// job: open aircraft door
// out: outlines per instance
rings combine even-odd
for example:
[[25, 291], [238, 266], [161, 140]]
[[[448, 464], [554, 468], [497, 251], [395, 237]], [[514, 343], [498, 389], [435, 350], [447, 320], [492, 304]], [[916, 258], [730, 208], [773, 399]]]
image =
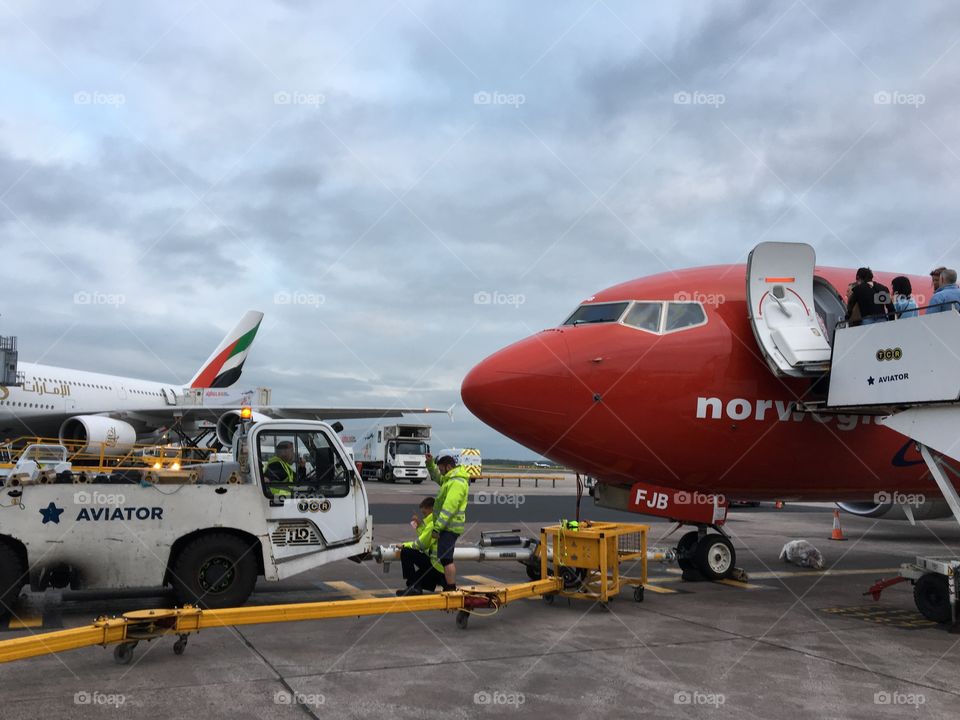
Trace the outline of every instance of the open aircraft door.
[[760, 349], [772, 371], [779, 376], [807, 377], [818, 376], [829, 370], [831, 350], [824, 328], [818, 319], [814, 298], [815, 251], [809, 244], [766, 242], [758, 245], [751, 251], [747, 263], [747, 294], [748, 316]]

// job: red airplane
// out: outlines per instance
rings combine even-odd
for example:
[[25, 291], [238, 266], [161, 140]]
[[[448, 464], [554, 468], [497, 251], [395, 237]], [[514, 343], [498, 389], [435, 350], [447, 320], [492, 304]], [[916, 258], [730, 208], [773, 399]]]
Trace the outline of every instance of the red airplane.
[[[719, 530], [725, 516], [725, 500], [838, 501], [846, 511], [876, 517], [890, 511], [899, 495], [941, 497], [914, 445], [867, 414], [833, 414], [796, 411], [797, 404], [824, 401], [833, 329], [844, 317], [848, 284], [854, 281], [856, 270], [817, 266], [810, 246], [766, 242], [755, 249], [746, 265], [721, 265], [662, 273], [613, 286], [588, 298], [557, 328], [547, 329], [496, 352], [471, 370], [461, 385], [463, 403], [483, 422], [526, 447], [597, 481], [594, 495], [597, 505], [672, 518], [699, 527], [681, 538], [677, 549], [681, 567], [715, 580], [733, 574], [736, 552], [722, 532], [706, 535], [708, 526]], [[943, 517], [951, 512], [942, 499], [916, 503], [914, 517]], [[909, 276], [919, 304], [932, 293], [929, 276]], [[773, 315], [802, 325], [777, 335]], [[896, 273], [878, 272], [875, 279], [888, 287]]]

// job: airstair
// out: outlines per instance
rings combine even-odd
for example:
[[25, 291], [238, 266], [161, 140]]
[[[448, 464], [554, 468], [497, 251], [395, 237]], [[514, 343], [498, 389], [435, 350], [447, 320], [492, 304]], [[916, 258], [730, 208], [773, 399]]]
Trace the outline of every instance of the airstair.
[[0, 386], [5, 386], [9, 387], [22, 385], [23, 381], [23, 375], [18, 370], [18, 361], [17, 338], [13, 336], [0, 336]]
[[[772, 372], [780, 377], [811, 378], [821, 395], [796, 404], [799, 411], [821, 414], [873, 415], [878, 423], [913, 440], [931, 475], [959, 524], [960, 520], [960, 496], [945, 472], [947, 458], [960, 463], [960, 313], [957, 309], [865, 325], [852, 325], [845, 321], [830, 322], [838, 307], [816, 291], [815, 251], [807, 244], [761, 243], [751, 252], [747, 267], [747, 297], [749, 316], [757, 342]], [[917, 558], [917, 562], [903, 566], [900, 578], [915, 581], [918, 608], [926, 615], [938, 614], [941, 622], [946, 615], [956, 624], [959, 587], [955, 577], [960, 571], [960, 558]], [[908, 506], [904, 507], [912, 521]]]
[[823, 316], [837, 308], [816, 293], [815, 249], [805, 244], [771, 242], [758, 245], [751, 253], [747, 265], [747, 291], [748, 313], [758, 345], [772, 371], [779, 376], [812, 379], [827, 390], [825, 396], [797, 403], [797, 410], [822, 414], [875, 415], [879, 423], [915, 441], [932, 476], [960, 524], [960, 496], [943, 471], [943, 457], [960, 462], [960, 315], [956, 310], [867, 325], [852, 325], [842, 320], [832, 324]]

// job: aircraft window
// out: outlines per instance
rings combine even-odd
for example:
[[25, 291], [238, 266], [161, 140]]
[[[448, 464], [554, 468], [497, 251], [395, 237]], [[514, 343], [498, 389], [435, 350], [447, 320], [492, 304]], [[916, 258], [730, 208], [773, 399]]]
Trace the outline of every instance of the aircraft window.
[[664, 332], [669, 332], [706, 323], [706, 317], [702, 306], [698, 303], [691, 303], [669, 302]]
[[624, 318], [623, 322], [627, 325], [651, 332], [655, 333], [659, 331], [662, 304], [658, 302], [636, 302], [629, 310]]
[[629, 304], [628, 302], [619, 302], [615, 303], [601, 303], [580, 305], [574, 312], [563, 324], [568, 325], [589, 324], [596, 323], [617, 322], [623, 314]]

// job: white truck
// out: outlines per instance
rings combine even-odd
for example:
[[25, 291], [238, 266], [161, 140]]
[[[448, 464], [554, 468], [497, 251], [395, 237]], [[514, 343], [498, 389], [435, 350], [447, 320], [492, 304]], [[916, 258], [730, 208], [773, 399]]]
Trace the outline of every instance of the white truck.
[[392, 482], [399, 480], [408, 480], [415, 484], [422, 483], [428, 476], [426, 465], [426, 455], [430, 450], [428, 442], [431, 438], [431, 425], [404, 423], [380, 424], [354, 445], [355, 460], [361, 465], [362, 478]]
[[[372, 552], [372, 525], [366, 492], [347, 451], [330, 424], [313, 421], [269, 420], [253, 424], [244, 420], [234, 439], [232, 460], [185, 465], [176, 469], [163, 467], [96, 473], [63, 467], [63, 459], [49, 448], [32, 455], [32, 463], [0, 480], [0, 615], [8, 611], [27, 582], [34, 591], [56, 588], [107, 590], [172, 586], [177, 601], [215, 609], [243, 604], [260, 576], [274, 582], [339, 559], [365, 559]], [[289, 496], [276, 495], [264, 467], [284, 442], [293, 444], [295, 457], [304, 461], [296, 475]], [[40, 455], [56, 468], [37, 468]]]

